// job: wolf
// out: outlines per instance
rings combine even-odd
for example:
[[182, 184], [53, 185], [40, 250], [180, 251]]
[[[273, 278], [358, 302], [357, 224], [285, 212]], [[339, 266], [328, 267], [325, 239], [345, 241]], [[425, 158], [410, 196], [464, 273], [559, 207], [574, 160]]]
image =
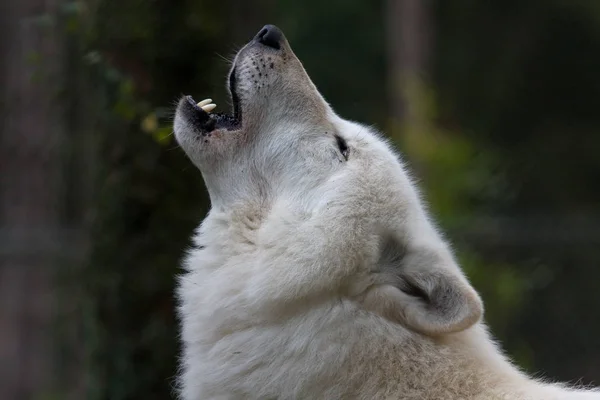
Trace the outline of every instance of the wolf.
[[213, 113], [210, 100], [198, 103], [187, 95], [179, 100], [173, 125], [177, 141], [201, 172], [210, 197], [211, 209], [193, 236], [194, 247], [187, 253], [178, 288], [183, 353], [181, 358], [180, 397], [185, 400], [232, 399], [439, 399], [600, 400], [600, 392], [533, 380], [512, 365], [492, 339], [482, 319], [483, 302], [462, 271], [449, 246], [431, 220], [402, 160], [381, 135], [371, 128], [339, 117], [317, 90], [280, 29], [268, 24], [237, 53], [227, 80], [233, 106], [232, 114]]

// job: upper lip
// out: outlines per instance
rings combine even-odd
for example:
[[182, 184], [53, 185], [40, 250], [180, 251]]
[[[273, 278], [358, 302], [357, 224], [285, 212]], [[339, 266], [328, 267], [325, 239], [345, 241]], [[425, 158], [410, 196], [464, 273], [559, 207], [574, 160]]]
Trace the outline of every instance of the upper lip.
[[233, 117], [235, 119], [239, 122], [241, 122], [242, 118], [240, 102], [237, 91], [237, 82], [236, 69], [235, 64], [229, 75], [229, 90], [231, 98], [232, 103], [232, 107]]

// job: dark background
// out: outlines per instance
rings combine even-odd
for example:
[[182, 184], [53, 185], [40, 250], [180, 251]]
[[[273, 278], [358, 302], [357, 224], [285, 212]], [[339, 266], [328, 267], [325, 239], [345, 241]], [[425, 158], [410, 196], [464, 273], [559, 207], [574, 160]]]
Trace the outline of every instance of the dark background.
[[178, 350], [172, 291], [179, 261], [192, 230], [207, 211], [208, 203], [200, 175], [175, 144], [171, 126], [174, 101], [183, 93], [214, 98], [220, 110], [227, 108], [225, 78], [230, 57], [267, 22], [281, 27], [318, 88], [342, 116], [376, 126], [390, 136], [410, 163], [434, 215], [459, 255], [462, 265], [485, 300], [487, 322], [510, 356], [528, 372], [553, 379], [600, 384], [600, 2], [591, 0], [384, 0], [374, 1], [342, 0], [192, 0], [4, 0], [0, 5], [0, 376], [1, 399], [162, 399], [171, 397]]

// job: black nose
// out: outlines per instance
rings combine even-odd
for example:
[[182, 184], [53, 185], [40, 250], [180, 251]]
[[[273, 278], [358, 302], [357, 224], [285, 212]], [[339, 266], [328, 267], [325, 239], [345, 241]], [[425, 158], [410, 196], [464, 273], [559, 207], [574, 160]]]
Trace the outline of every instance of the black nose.
[[276, 49], [280, 49], [280, 44], [283, 38], [283, 34], [280, 29], [273, 25], [265, 25], [259, 32], [255, 37], [255, 40], [264, 45]]

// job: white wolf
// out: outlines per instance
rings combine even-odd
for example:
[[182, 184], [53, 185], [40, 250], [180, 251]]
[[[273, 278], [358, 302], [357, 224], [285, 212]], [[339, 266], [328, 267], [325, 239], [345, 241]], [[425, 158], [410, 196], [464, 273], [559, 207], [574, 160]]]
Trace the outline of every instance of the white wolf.
[[506, 360], [489, 336], [482, 321], [482, 302], [453, 258], [451, 251], [429, 219], [415, 188], [397, 155], [377, 133], [365, 126], [339, 118], [322, 98], [279, 29], [268, 24], [237, 54], [229, 78], [234, 115], [206, 113], [214, 107], [185, 96], [178, 105], [174, 125], [177, 140], [204, 177], [213, 207], [195, 235], [196, 248], [189, 252], [179, 289], [183, 344], [181, 397], [186, 400], [223, 399], [538, 399], [600, 399], [600, 392], [570, 389], [531, 380]]

